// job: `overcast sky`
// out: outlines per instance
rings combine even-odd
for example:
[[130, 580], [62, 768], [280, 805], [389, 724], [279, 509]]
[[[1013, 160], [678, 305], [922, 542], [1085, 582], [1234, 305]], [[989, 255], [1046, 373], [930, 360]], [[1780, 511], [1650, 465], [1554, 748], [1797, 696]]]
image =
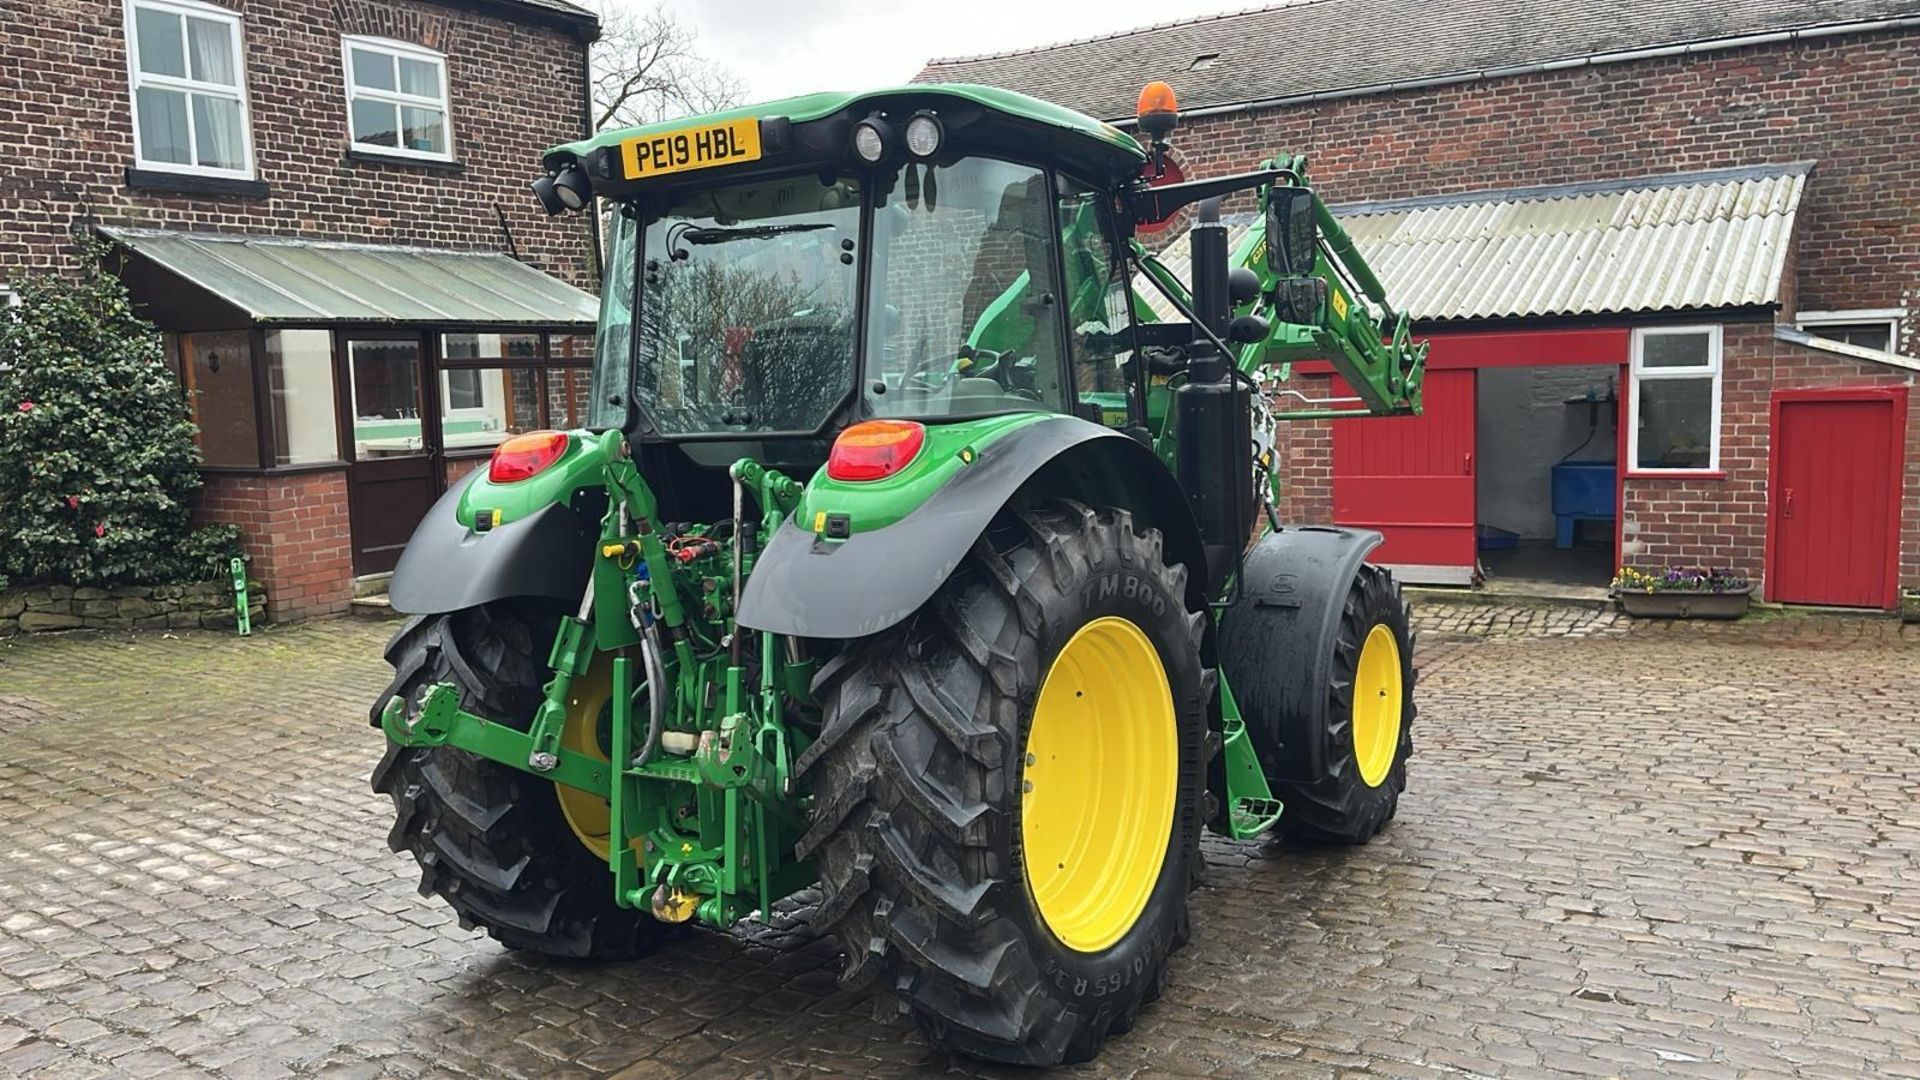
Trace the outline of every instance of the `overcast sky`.
[[665, 6], [699, 34], [698, 50], [733, 71], [747, 84], [751, 100], [767, 100], [819, 90], [858, 90], [906, 82], [931, 58], [1008, 51], [1255, 6], [1255, 0], [857, 0], [662, 0]]

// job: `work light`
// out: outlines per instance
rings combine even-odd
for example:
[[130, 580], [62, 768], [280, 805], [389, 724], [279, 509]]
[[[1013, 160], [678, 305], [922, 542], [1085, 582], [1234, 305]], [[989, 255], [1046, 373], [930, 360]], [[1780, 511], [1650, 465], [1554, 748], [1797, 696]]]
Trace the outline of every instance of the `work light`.
[[575, 164], [569, 164], [560, 171], [553, 181], [556, 196], [567, 209], [580, 210], [590, 202], [592, 195], [591, 182], [583, 170]]
[[551, 175], [542, 175], [531, 182], [531, 188], [542, 208], [549, 215], [557, 215], [565, 211], [566, 206], [560, 199], [555, 188], [554, 179]]
[[853, 146], [856, 156], [869, 165], [876, 164], [885, 156], [891, 134], [889, 126], [884, 121], [870, 116], [856, 124], [853, 140]]
[[943, 125], [931, 112], [923, 112], [914, 116], [907, 125], [905, 131], [905, 143], [910, 154], [917, 158], [929, 158], [939, 151], [944, 137]]

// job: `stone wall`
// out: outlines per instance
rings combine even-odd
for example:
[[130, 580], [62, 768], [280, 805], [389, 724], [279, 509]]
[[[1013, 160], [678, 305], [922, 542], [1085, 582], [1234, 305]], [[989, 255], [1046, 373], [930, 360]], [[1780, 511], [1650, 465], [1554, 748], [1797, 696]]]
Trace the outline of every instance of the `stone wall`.
[[[24, 633], [80, 629], [122, 630], [233, 629], [236, 621], [231, 581], [222, 580], [190, 585], [87, 587], [52, 585], [0, 590], [0, 637]], [[248, 583], [251, 618], [261, 620], [266, 612], [266, 594], [258, 582]]]

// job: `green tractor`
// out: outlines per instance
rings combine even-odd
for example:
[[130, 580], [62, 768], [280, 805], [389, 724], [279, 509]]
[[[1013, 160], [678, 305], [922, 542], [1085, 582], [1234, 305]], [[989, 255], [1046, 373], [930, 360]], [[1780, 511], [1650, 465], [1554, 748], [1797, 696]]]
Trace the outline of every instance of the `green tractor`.
[[[630, 959], [695, 923], [724, 929], [817, 886], [813, 924], [839, 939], [849, 983], [879, 978], [937, 1047], [998, 1062], [1044, 1064], [1089, 1058], [1165, 986], [1168, 955], [1190, 937], [1188, 895], [1201, 872], [1200, 833], [1362, 844], [1391, 819], [1404, 784], [1414, 710], [1410, 613], [1389, 573], [1365, 562], [1377, 534], [1275, 520], [1274, 424], [1291, 418], [1414, 413], [1426, 354], [1290, 156], [1217, 180], [1165, 182], [1173, 95], [1156, 83], [1143, 98], [1144, 146], [1115, 127], [1018, 93], [961, 84], [809, 96], [602, 136], [550, 150], [534, 192], [550, 212], [599, 211], [610, 225], [589, 427], [516, 435], [437, 503], [414, 535], [389, 586], [393, 607], [413, 615], [388, 646], [395, 677], [371, 711], [390, 743], [371, 780], [397, 807], [390, 845], [419, 861], [422, 888], [508, 947], [573, 957]], [[1178, 212], [1192, 213], [1190, 290], [1135, 239]], [[1312, 402], [1283, 386], [1290, 364], [1327, 360], [1353, 396]], [[1254, 210], [1233, 246], [1220, 200], [1235, 195]]]

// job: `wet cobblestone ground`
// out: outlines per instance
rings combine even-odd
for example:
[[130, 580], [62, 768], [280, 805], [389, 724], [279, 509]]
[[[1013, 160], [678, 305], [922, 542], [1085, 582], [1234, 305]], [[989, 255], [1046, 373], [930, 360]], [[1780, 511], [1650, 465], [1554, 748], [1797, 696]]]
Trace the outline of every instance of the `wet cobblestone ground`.
[[[1424, 609], [1417, 753], [1399, 821], [1371, 847], [1342, 853], [1208, 842], [1209, 881], [1195, 897], [1195, 943], [1175, 958], [1168, 995], [1081, 1074], [1293, 1077], [1920, 1076], [1920, 635], [1881, 620], [1772, 615], [1732, 626], [1628, 624], [1593, 610], [1440, 606]], [[967, 1074], [979, 1067], [934, 1056], [908, 1025], [878, 1020], [870, 997], [836, 988], [832, 948], [805, 931], [802, 904], [734, 935], [700, 934], [646, 962], [598, 968], [506, 953], [415, 894], [412, 862], [387, 852], [388, 805], [365, 787], [381, 745], [364, 712], [386, 675], [378, 654], [394, 623], [336, 621], [237, 638], [209, 633], [0, 641], [0, 1074], [149, 1076], [174, 1074], [771, 1076]]]

